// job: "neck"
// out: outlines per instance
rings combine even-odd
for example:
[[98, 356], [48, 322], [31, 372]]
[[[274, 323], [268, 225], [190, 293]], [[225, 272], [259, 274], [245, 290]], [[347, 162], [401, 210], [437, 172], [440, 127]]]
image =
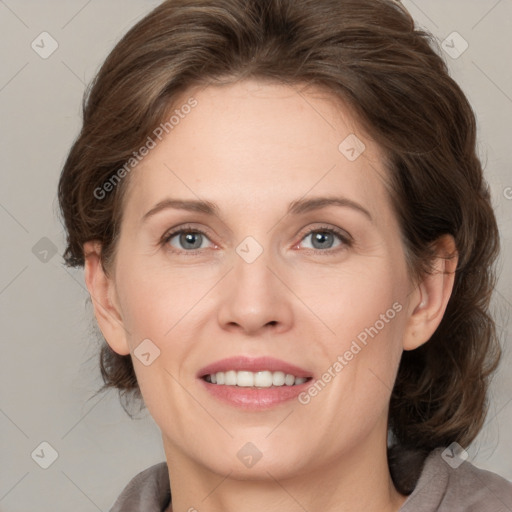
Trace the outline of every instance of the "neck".
[[406, 497], [396, 490], [390, 477], [385, 446], [382, 450], [358, 449], [342, 454], [320, 466], [304, 468], [302, 472], [292, 473], [286, 478], [275, 479], [271, 469], [260, 473], [259, 477], [252, 480], [231, 478], [229, 468], [224, 475], [212, 471], [192, 461], [177, 449], [168, 444], [164, 443], [170, 476], [172, 499], [172, 506], [167, 510], [174, 512], [200, 511], [206, 509], [212, 512], [258, 512], [264, 509], [269, 512], [277, 511], [308, 510], [321, 510], [325, 512], [359, 511], [372, 512], [398, 512]]

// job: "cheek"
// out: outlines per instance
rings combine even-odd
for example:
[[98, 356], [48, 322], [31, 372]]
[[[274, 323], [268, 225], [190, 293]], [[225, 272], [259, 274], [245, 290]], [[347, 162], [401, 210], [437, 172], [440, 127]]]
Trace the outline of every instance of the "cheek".
[[194, 283], [189, 272], [182, 273], [157, 271], [146, 264], [137, 265], [126, 265], [123, 272], [119, 273], [119, 280], [121, 284], [119, 288], [121, 307], [123, 314], [123, 321], [130, 337], [130, 345], [133, 349], [142, 340], [146, 338], [157, 340], [164, 340], [172, 336], [172, 329], [181, 322], [194, 307], [205, 292], [206, 283]]
[[325, 352], [327, 356], [327, 370], [331, 367], [331, 372], [344, 377], [337, 379], [337, 386], [343, 386], [343, 394], [364, 397], [367, 403], [374, 401], [381, 402], [388, 397], [394, 381], [402, 350], [402, 336], [405, 325], [405, 308], [404, 299], [407, 289], [407, 281], [402, 267], [397, 264], [394, 269], [384, 259], [379, 262], [374, 262], [330, 281], [323, 294], [324, 299], [323, 318], [335, 334], [325, 337]]
[[400, 302], [405, 288], [405, 283], [400, 272], [392, 271], [385, 261], [378, 261], [364, 265], [339, 275], [332, 274], [321, 284], [322, 292], [317, 294], [318, 305], [328, 318], [335, 332], [336, 337], [345, 337], [349, 335], [353, 337], [377, 324], [378, 331], [389, 331], [388, 326], [395, 323], [398, 311], [403, 306]]
[[[159, 425], [175, 424], [177, 415], [191, 407], [189, 397], [182, 390], [178, 383], [181, 379], [181, 364], [187, 357], [191, 349], [190, 337], [191, 321], [195, 313], [194, 305], [197, 301], [197, 296], [201, 289], [179, 285], [186, 279], [176, 279], [176, 274], [156, 272], [147, 265], [137, 265], [123, 266], [123, 271], [119, 273], [121, 304], [124, 321], [129, 339], [134, 369], [145, 404], [151, 415]], [[143, 353], [149, 353], [149, 364], [144, 364]], [[172, 396], [165, 406], [161, 404], [164, 396]]]

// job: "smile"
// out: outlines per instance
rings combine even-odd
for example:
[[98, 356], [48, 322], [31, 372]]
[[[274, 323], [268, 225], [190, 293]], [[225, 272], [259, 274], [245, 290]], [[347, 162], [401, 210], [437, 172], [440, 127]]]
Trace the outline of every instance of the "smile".
[[239, 355], [216, 361], [200, 369], [196, 375], [206, 393], [215, 400], [236, 408], [248, 411], [260, 411], [279, 406], [295, 399], [298, 395], [309, 387], [315, 378], [313, 371], [295, 365], [289, 362], [269, 356], [257, 357], [250, 357], [243, 355]]

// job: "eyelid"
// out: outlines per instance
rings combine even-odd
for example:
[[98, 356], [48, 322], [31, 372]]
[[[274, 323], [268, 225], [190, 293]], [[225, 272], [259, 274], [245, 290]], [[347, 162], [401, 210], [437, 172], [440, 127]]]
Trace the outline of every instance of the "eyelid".
[[310, 254], [310, 253], [328, 256], [336, 255], [341, 252], [352, 246], [354, 242], [353, 238], [349, 233], [342, 229], [331, 225], [320, 225], [313, 227], [307, 227], [305, 232], [301, 232], [299, 241], [293, 245], [293, 248], [297, 248], [305, 238], [316, 232], [328, 232], [339, 238], [340, 242], [340, 246], [323, 250], [312, 248], [307, 248], [303, 250]]
[[321, 224], [321, 225], [313, 227], [308, 226], [303, 233], [301, 232], [299, 241], [301, 241], [307, 236], [314, 232], [330, 232], [338, 236], [347, 243], [352, 243], [353, 239], [351, 235], [346, 231], [340, 228], [330, 225], [325, 224]]
[[[164, 245], [168, 244], [170, 239], [179, 234], [183, 232], [199, 233], [205, 236], [216, 246], [218, 246], [211, 239], [211, 235], [208, 229], [198, 228], [190, 224], [186, 224], [177, 226], [166, 231], [162, 237], [160, 243]], [[202, 249], [197, 249], [190, 251], [185, 251], [181, 250], [171, 249], [171, 252], [180, 252], [193, 254]]]

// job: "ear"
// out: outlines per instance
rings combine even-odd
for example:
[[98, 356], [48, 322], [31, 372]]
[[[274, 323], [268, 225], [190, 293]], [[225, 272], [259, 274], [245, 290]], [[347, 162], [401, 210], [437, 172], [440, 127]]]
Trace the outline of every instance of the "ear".
[[85, 265], [84, 266], [85, 282], [91, 297], [94, 309], [95, 316], [101, 331], [105, 339], [113, 351], [121, 355], [128, 355], [130, 351], [126, 329], [123, 322], [115, 285], [113, 280], [105, 274], [101, 262], [101, 243], [98, 241], [89, 241], [84, 244]]
[[427, 274], [411, 293], [408, 310], [409, 316], [403, 339], [403, 350], [414, 350], [429, 340], [441, 322], [452, 292], [458, 260], [458, 255], [453, 237], [449, 235], [444, 235], [436, 241], [436, 258], [433, 265], [433, 270], [431, 274]]

